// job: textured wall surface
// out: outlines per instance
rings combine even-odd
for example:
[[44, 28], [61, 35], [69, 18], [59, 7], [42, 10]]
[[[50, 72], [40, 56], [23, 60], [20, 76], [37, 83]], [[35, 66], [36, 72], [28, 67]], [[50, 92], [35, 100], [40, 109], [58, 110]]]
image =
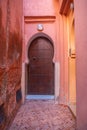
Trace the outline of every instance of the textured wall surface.
[[86, 30], [87, 26], [87, 14], [86, 12], [87, 8], [86, 4], [87, 6], [87, 1], [85, 0], [81, 1], [83, 0], [79, 0], [75, 1], [77, 0], [74, 1], [75, 11], [75, 31], [76, 37], [75, 35], [76, 39], [76, 69], [77, 83], [76, 81], [77, 89], [77, 124], [78, 130], [87, 130], [87, 28]]
[[46, 16], [49, 15], [54, 15], [55, 13], [53, 5], [54, 5], [54, 1], [52, 0], [38, 0], [37, 4], [36, 1], [37, 0], [31, 0], [33, 1], [29, 0], [24, 0], [24, 15], [27, 16], [41, 16], [42, 14]]
[[[19, 106], [21, 99], [21, 94], [17, 93], [17, 91], [21, 91], [21, 66], [22, 48], [22, 9], [23, 9], [21, 0], [15, 1], [17, 0], [0, 0], [0, 112], [0, 129], [2, 130], [6, 128], [9, 125], [10, 121], [11, 120], [12, 120], [16, 111]], [[19, 98], [18, 96], [17, 94], [19, 94]]]

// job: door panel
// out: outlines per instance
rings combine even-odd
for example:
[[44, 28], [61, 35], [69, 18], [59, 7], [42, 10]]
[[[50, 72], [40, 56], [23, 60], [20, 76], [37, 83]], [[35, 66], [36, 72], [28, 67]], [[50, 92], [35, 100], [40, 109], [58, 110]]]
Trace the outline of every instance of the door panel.
[[51, 43], [48, 39], [44, 38], [40, 38], [42, 37], [35, 39], [31, 44], [29, 48], [29, 62], [30, 60], [29, 65], [29, 69], [27, 70], [29, 70], [28, 74], [29, 72], [28, 83], [28, 94], [35, 94], [39, 95], [43, 94], [43, 95], [47, 94], [49, 95], [54, 93], [54, 66], [52, 61], [53, 57], [53, 47]]

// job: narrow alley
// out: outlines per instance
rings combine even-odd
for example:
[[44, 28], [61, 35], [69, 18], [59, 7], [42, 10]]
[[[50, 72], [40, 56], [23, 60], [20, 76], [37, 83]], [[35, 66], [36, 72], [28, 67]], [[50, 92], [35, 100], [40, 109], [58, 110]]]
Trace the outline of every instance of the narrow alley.
[[0, 130], [87, 130], [87, 28], [87, 0], [0, 0]]
[[75, 119], [71, 113], [67, 106], [61, 105], [56, 104], [53, 100], [27, 100], [24, 105], [22, 105], [17, 114], [9, 130], [75, 130], [76, 123]]

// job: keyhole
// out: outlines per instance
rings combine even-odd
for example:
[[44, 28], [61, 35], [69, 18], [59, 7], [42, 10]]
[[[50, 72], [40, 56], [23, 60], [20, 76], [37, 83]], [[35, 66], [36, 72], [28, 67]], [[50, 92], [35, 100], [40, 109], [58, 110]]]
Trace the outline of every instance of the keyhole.
[[36, 57], [33, 57], [34, 62], [36, 59]]

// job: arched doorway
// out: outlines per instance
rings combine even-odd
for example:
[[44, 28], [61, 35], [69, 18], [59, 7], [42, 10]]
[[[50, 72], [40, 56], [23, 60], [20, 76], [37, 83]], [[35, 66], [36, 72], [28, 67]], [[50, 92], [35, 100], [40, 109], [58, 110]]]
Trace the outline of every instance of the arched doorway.
[[52, 42], [48, 37], [42, 35], [38, 35], [38, 36], [32, 39], [28, 48], [28, 55], [29, 63], [27, 69], [27, 95], [54, 95], [54, 66], [53, 62], [54, 50]]

